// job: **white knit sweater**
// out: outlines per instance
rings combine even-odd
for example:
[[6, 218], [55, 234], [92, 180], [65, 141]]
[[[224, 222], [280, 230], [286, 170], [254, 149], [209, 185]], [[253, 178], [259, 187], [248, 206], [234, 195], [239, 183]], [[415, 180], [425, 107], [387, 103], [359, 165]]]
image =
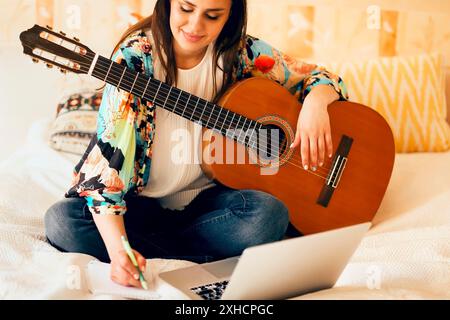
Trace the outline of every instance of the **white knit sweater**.
[[[149, 182], [141, 194], [148, 197], [157, 198], [162, 207], [174, 210], [182, 210], [202, 191], [216, 185], [205, 176], [200, 167], [201, 156], [201, 126], [163, 109], [157, 106], [155, 122], [156, 127]], [[190, 69], [178, 69], [178, 79], [176, 87], [209, 101], [214, 98], [212, 65], [213, 51], [213, 45], [211, 44], [201, 62], [196, 66]], [[160, 63], [155, 54], [154, 62], [155, 79], [163, 80], [165, 76]], [[222, 85], [222, 73], [219, 68], [216, 73], [216, 82], [219, 89]]]

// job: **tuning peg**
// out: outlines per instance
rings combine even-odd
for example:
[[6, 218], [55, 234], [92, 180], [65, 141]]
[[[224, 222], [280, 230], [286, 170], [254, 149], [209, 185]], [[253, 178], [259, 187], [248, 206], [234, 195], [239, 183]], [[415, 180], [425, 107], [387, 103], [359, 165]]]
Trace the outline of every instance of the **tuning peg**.
[[67, 70], [61, 68], [59, 69], [62, 74], [67, 74]]
[[32, 62], [35, 63], [39, 63], [39, 59], [36, 58], [32, 58]]
[[76, 42], [80, 42], [80, 39], [76, 37], [73, 38]]
[[66, 33], [62, 31], [60, 31], [60, 34], [64, 36], [66, 36]]
[[46, 25], [47, 29], [52, 30], [54, 29], [50, 26], [48, 24], [47, 27]]
[[53, 65], [48, 63], [46, 64], [47, 68], [52, 69], [53, 67]]

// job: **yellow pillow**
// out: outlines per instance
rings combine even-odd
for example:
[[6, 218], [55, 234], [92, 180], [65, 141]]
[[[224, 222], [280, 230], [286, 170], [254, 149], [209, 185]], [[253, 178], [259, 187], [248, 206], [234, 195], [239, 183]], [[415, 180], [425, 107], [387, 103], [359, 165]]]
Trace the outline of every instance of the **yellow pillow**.
[[388, 122], [393, 132], [396, 146], [396, 152], [432, 152], [445, 151], [450, 148], [450, 128], [446, 120], [445, 77], [442, 58], [440, 54], [426, 54], [417, 56], [405, 57], [380, 58], [359, 62], [333, 63], [325, 64], [328, 69], [340, 75], [346, 84], [349, 92], [350, 100], [369, 106], [381, 114]]

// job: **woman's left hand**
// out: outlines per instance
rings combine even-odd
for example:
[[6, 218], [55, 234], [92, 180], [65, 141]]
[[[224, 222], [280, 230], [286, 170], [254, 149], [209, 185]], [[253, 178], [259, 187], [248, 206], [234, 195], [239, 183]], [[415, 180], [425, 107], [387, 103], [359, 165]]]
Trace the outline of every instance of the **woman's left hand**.
[[318, 167], [324, 165], [326, 155], [331, 159], [333, 149], [329, 116], [327, 111], [328, 105], [326, 102], [316, 100], [306, 99], [305, 100], [298, 118], [296, 135], [294, 141], [291, 146], [291, 149], [295, 148], [300, 145], [300, 152], [303, 166], [305, 170], [312, 169], [310, 170], [316, 171]]

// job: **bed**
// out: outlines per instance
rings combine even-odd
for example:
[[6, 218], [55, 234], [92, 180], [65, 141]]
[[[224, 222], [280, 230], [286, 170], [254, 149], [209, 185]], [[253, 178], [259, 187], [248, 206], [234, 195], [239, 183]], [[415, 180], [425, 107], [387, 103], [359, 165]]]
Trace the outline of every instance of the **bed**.
[[[373, 222], [373, 226], [364, 238], [334, 288], [301, 296], [295, 299], [450, 299], [450, 152], [397, 154], [391, 181], [381, 206]], [[27, 142], [0, 164], [0, 250], [0, 299], [119, 299], [112, 296], [92, 296], [86, 288], [85, 267], [92, 257], [81, 254], [59, 252], [46, 242], [43, 221], [45, 210], [62, 196], [70, 182], [71, 171], [79, 156], [53, 150], [47, 142], [52, 118], [43, 118], [34, 122], [28, 131]], [[150, 261], [156, 276], [160, 271], [191, 265], [188, 261], [154, 259]], [[153, 288], [162, 299], [184, 299], [183, 295], [157, 278]]]

